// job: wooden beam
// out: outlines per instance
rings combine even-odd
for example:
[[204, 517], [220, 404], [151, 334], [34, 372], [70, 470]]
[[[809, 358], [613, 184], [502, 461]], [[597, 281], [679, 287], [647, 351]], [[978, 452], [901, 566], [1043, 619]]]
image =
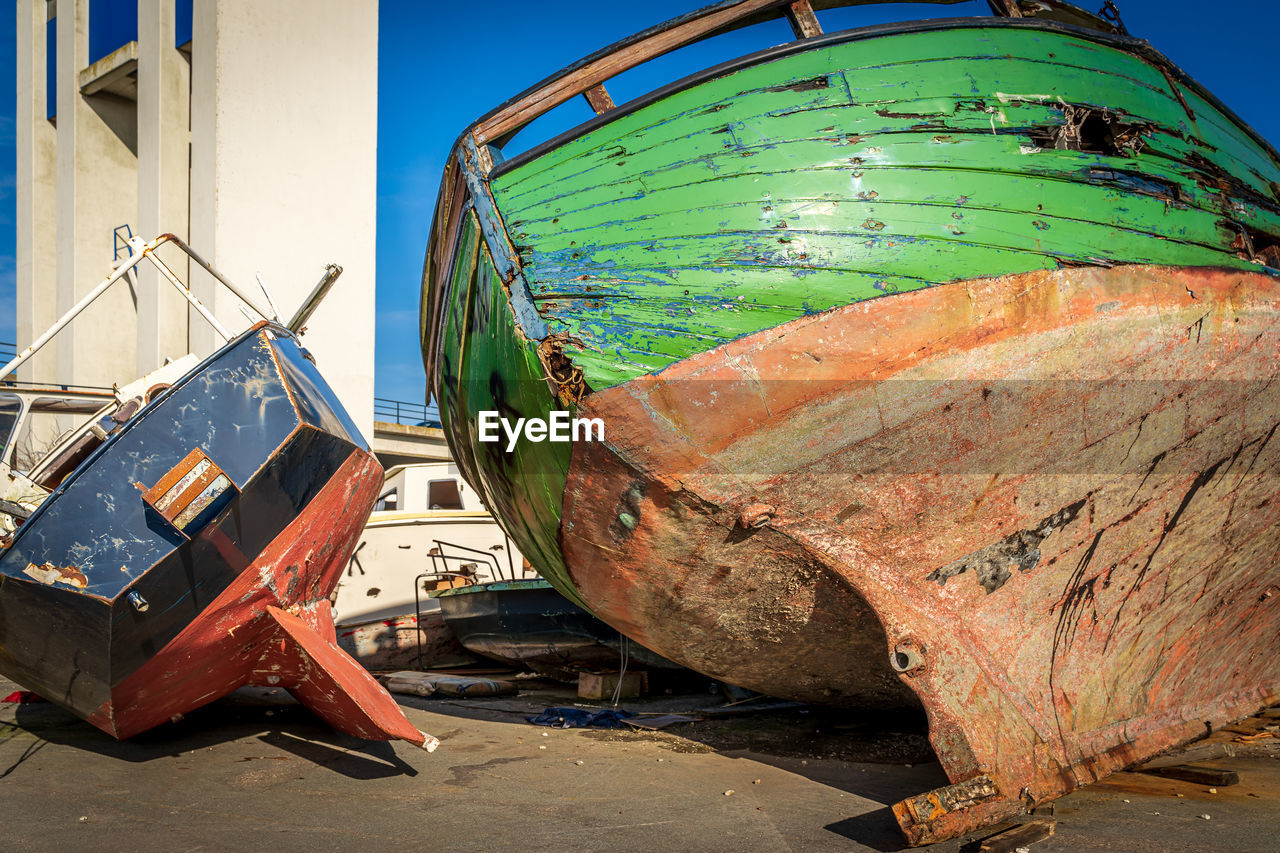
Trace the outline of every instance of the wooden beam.
[[1239, 783], [1239, 775], [1234, 771], [1188, 764], [1176, 765], [1141, 769], [1140, 772], [1199, 784], [1221, 787], [1233, 786]]
[[[621, 73], [658, 56], [725, 31], [768, 17], [792, 16], [794, 9], [807, 6], [814, 35], [822, 32], [812, 12], [811, 0], [741, 0], [735, 3], [714, 6], [675, 20], [664, 26], [620, 43], [612, 52], [592, 55], [596, 57], [547, 80], [537, 88], [518, 97], [514, 101], [473, 125], [472, 131], [478, 143], [499, 142], [537, 117]], [[998, 14], [1020, 17], [1013, 0], [989, 0]], [[830, 5], [846, 6], [876, 5], [894, 0], [838, 0]], [[914, 0], [914, 2], [948, 5], [959, 3], [964, 0]]]
[[1017, 0], [988, 0], [989, 5], [995, 15], [1013, 18], [1019, 18], [1023, 17], [1022, 13], [1017, 6]]
[[546, 86], [523, 97], [476, 125], [473, 132], [479, 142], [487, 142], [501, 137], [519, 128], [556, 106], [630, 68], [713, 33], [752, 13], [781, 5], [782, 0], [745, 0], [657, 33], [628, 45], [549, 82]]
[[999, 833], [984, 840], [979, 847], [980, 853], [1010, 853], [1051, 836], [1056, 828], [1056, 821], [1032, 821]]
[[585, 91], [583, 95], [593, 110], [598, 115], [614, 108], [615, 104], [602, 82]]
[[789, 4], [786, 13], [787, 18], [797, 39], [811, 38], [822, 35], [823, 31], [812, 8], [810, 0], [795, 0]]

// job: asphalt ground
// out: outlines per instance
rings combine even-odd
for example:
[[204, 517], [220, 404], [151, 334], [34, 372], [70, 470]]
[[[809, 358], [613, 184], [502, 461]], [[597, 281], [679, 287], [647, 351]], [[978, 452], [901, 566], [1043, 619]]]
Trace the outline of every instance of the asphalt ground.
[[[0, 704], [0, 848], [7, 850], [367, 850], [371, 849], [676, 851], [899, 850], [904, 846], [888, 806], [897, 800], [947, 783], [925, 742], [921, 721], [863, 718], [854, 713], [802, 708], [681, 724], [656, 732], [549, 729], [528, 724], [523, 718], [549, 705], [575, 701], [565, 689], [530, 681], [519, 698], [450, 700], [398, 697], [413, 724], [443, 740], [433, 755], [401, 743], [370, 743], [335, 734], [285, 695], [241, 694], [217, 702], [173, 723], [121, 744], [50, 703]], [[1054, 806], [1055, 835], [1030, 847], [1033, 853], [1064, 851], [1280, 851], [1280, 761], [1264, 748], [1253, 756], [1197, 763], [1237, 770], [1241, 784], [1218, 788], [1126, 772], [1060, 799]], [[720, 701], [704, 694], [623, 704], [652, 712], [688, 711]], [[925, 848], [944, 853], [975, 851], [989, 831]], [[0, 698], [18, 687], [0, 678]]]

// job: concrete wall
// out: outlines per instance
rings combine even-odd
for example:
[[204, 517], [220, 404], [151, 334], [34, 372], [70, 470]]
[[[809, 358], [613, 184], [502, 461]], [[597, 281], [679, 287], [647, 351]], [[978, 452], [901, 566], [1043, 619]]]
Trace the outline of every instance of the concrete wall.
[[[17, 15], [16, 182], [16, 245], [15, 249], [16, 297], [16, 335], [20, 347], [25, 346], [55, 320], [56, 266], [53, 259], [56, 242], [56, 129], [47, 119], [46, 98], [55, 95], [46, 91], [46, 0], [18, 0]], [[56, 374], [56, 356], [49, 354], [30, 363], [20, 372], [20, 378], [27, 381], [53, 382]]]
[[[262, 273], [286, 321], [321, 277], [326, 263], [339, 263], [345, 272], [309, 324], [303, 341], [367, 438], [372, 439], [376, 206], [377, 0], [196, 0], [191, 61], [173, 46], [173, 0], [138, 0], [139, 24], [133, 91], [127, 82], [85, 95], [80, 88], [87, 64], [90, 0], [60, 0], [57, 7], [57, 128], [46, 119], [44, 93], [46, 2], [18, 0], [18, 347], [24, 347], [111, 270], [114, 227], [125, 224], [147, 239], [167, 230], [188, 238], [195, 249], [260, 302], [254, 273]], [[144, 263], [135, 293], [123, 282], [73, 323], [23, 377], [77, 384], [120, 383], [190, 350], [204, 356], [221, 343], [208, 326]], [[248, 326], [237, 299], [198, 269], [191, 286], [227, 328], [235, 332]], [[181, 278], [189, 272], [177, 253], [161, 250]]]
[[[138, 126], [137, 233], [149, 239], [161, 233], [172, 233], [189, 242], [190, 98], [191, 79], [189, 62], [175, 47], [175, 17], [173, 0], [138, 0], [138, 30], [137, 121]], [[165, 358], [183, 355], [190, 349], [187, 301], [147, 262], [138, 268], [137, 372], [142, 375], [162, 365]], [[184, 281], [188, 280], [187, 255], [172, 245], [160, 248], [158, 255]]]
[[[82, 96], [78, 80], [81, 70], [88, 66], [89, 0], [60, 0], [57, 10], [57, 108], [56, 157], [57, 191], [56, 312], [63, 314], [110, 272], [115, 227], [136, 222], [137, 204], [136, 105], [109, 93]], [[74, 321], [74, 334], [62, 334], [56, 339], [58, 380], [83, 385], [108, 385], [134, 376], [136, 365], [135, 335], [129, 333], [136, 327], [136, 298], [127, 284], [112, 289]]]
[[[377, 3], [343, 0], [220, 0], [196, 0], [192, 62], [192, 120], [191, 245], [240, 287], [256, 289], [254, 274], [260, 272], [287, 320], [323, 274], [326, 262], [340, 263], [345, 272], [309, 324], [303, 341], [367, 438], [372, 439], [376, 186]], [[229, 326], [242, 324], [236, 300], [201, 274], [197, 294], [211, 303], [217, 318]], [[198, 346], [208, 341], [208, 324], [192, 322], [192, 338]]]

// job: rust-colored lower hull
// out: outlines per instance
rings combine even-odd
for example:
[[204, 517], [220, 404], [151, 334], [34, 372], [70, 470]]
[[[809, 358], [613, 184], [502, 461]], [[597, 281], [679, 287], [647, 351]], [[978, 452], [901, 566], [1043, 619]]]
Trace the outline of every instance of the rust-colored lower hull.
[[915, 695], [929, 714], [932, 742], [953, 785], [899, 803], [894, 810], [911, 844], [932, 842], [996, 822], [1254, 711], [1280, 697], [1280, 440], [1273, 439], [1280, 421], [1280, 280], [1262, 274], [1142, 267], [1069, 269], [963, 282], [857, 304], [788, 323], [583, 399], [582, 414], [605, 419], [607, 442], [576, 444], [566, 490], [560, 539], [576, 589], [602, 618], [660, 654], [726, 681], [785, 697], [850, 704], [898, 705]]
[[370, 454], [357, 449], [305, 508], [217, 599], [148, 662], [111, 690], [111, 698], [88, 718], [93, 725], [122, 740], [187, 713], [247, 684], [287, 688], [297, 699], [340, 732], [371, 740], [402, 739], [431, 750], [438, 742], [412, 725], [389, 694], [362, 668], [338, 647], [328, 598], [345, 567], [366, 519], [382, 481], [382, 468]]

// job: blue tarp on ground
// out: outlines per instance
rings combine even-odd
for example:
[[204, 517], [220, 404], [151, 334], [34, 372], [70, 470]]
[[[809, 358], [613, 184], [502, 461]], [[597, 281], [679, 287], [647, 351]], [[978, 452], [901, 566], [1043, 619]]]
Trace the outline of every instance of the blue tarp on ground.
[[526, 718], [531, 724], [562, 728], [578, 728], [593, 727], [618, 729], [625, 727], [621, 720], [634, 716], [631, 712], [623, 710], [608, 710], [594, 711], [570, 707], [548, 707], [541, 714]]

